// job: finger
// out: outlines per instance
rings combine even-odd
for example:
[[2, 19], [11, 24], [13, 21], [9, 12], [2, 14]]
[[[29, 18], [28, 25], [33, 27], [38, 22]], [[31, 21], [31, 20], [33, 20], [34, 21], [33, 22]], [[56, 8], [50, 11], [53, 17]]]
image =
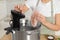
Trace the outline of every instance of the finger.
[[36, 16], [42, 19], [44, 19], [46, 17], [41, 14], [39, 14]]
[[33, 14], [36, 16], [37, 14], [37, 12], [35, 10]]
[[36, 18], [36, 14], [34, 12], [31, 17], [32, 20]]
[[24, 9], [25, 11], [24, 5], [20, 5], [20, 12], [24, 13], [25, 12]]
[[15, 10], [19, 12], [22, 12], [23, 14], [21, 7], [23, 6], [19, 5], [16, 5], [14, 9]]
[[18, 9], [20, 9], [20, 5], [18, 5]]
[[32, 14], [31, 19], [32, 24], [34, 21], [34, 16]]
[[31, 23], [34, 28], [36, 25], [36, 24], [35, 20], [32, 20]]
[[44, 19], [43, 18], [43, 16], [38, 13], [36, 15], [36, 20]]
[[34, 24], [34, 20], [35, 20], [32, 14], [31, 19], [31, 23], [33, 27]]
[[39, 22], [43, 19], [41, 17], [37, 17], [36, 20], [38, 20]]
[[41, 14], [38, 15], [43, 18], [45, 17], [45, 16]]
[[18, 6], [17, 4], [14, 8], [14, 10], [19, 11], [20, 13], [20, 11], [18, 7]]
[[22, 10], [20, 9], [21, 7], [19, 4], [18, 6], [18, 10]]

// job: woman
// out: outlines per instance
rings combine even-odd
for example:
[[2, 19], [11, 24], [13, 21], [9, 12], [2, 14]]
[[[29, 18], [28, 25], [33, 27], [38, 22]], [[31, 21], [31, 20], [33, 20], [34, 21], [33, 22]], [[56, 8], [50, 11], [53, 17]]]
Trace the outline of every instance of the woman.
[[[54, 18], [55, 18], [55, 24], [53, 24], [47, 21], [46, 19], [46, 17], [51, 17], [51, 2], [52, 0], [39, 0], [38, 6], [36, 7], [36, 4], [37, 4], [38, 0], [28, 0], [26, 1], [25, 5], [23, 5], [23, 6], [21, 5], [20, 7], [19, 5], [15, 6], [15, 8], [14, 8], [16, 11], [19, 11], [22, 10], [23, 13], [29, 9], [29, 8], [33, 8], [34, 10], [33, 10], [33, 14], [32, 13], [31, 20], [33, 25], [35, 25], [36, 21], [38, 21], [40, 22], [48, 28], [52, 30], [58, 31], [57, 30], [60, 30], [60, 8], [59, 8], [60, 6], [58, 4], [60, 4], [60, 0], [53, 0], [53, 7], [55, 8], [53, 10], [54, 10], [53, 16], [54, 15]], [[36, 9], [35, 9], [36, 8]]]

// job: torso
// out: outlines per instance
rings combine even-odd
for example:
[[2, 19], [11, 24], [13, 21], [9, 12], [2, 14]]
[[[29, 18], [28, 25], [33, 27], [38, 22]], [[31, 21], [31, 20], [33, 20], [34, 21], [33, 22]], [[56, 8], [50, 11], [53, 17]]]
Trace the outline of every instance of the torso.
[[41, 13], [43, 13], [41, 14], [47, 17], [50, 17], [51, 15], [51, 1], [47, 3], [44, 3], [40, 0], [39, 5], [38, 3], [37, 10]]
[[[51, 1], [50, 1], [46, 3], [42, 3], [44, 2], [40, 1], [38, 7], [37, 8], [38, 12], [39, 12], [46, 17], [46, 20], [52, 23], [53, 23], [51, 19], [54, 19], [50, 17], [53, 16], [51, 14], [51, 9], [52, 11], [51, 6]], [[54, 32], [48, 29], [43, 25], [42, 24], [41, 30], [41, 34], [51, 34], [51, 33], [54, 34]], [[49, 32], [50, 33], [48, 33], [48, 32]]]
[[60, 5], [60, 0], [52, 0], [53, 2], [52, 6], [53, 4], [52, 8], [53, 6], [53, 10], [51, 8], [51, 1], [45, 2], [45, 3], [40, 0], [39, 5], [38, 3], [37, 9], [41, 14], [47, 17], [51, 17], [51, 11], [53, 11], [53, 16], [55, 16], [56, 13], [60, 13], [60, 8], [59, 3]]
[[[45, 16], [49, 18], [46, 19], [51, 22], [55, 23], [55, 19], [50, 17], [52, 16], [51, 13], [52, 9], [51, 8], [51, 1], [47, 2], [48, 3], [43, 3], [40, 1], [38, 6], [37, 9], [37, 10]], [[60, 13], [60, 7], [59, 3], [60, 5], [60, 0], [53, 0], [53, 16], [56, 17], [54, 16], [58, 13]], [[43, 26], [43, 27], [41, 27], [42, 32], [41, 30], [42, 35], [43, 33], [46, 34], [50, 34], [48, 33], [44, 33], [46, 30], [50, 32], [52, 32], [53, 35], [54, 33], [54, 32], [47, 29]], [[60, 31], [55, 31], [55, 35], [59, 35]], [[46, 29], [44, 30], [42, 30], [44, 28]], [[54, 21], [51, 20], [52, 18], [53, 20]]]

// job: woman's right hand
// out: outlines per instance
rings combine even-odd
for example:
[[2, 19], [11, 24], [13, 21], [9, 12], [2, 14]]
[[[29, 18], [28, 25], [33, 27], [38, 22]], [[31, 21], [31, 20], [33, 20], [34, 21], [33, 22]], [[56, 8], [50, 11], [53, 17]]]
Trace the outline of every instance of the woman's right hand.
[[15, 10], [19, 12], [22, 11], [23, 14], [26, 10], [27, 12], [27, 8], [28, 9], [26, 5], [17, 5], [14, 7], [14, 11]]
[[14, 8], [14, 10], [18, 11], [18, 12], [22, 11], [23, 13], [22, 6], [18, 5], [17, 4]]

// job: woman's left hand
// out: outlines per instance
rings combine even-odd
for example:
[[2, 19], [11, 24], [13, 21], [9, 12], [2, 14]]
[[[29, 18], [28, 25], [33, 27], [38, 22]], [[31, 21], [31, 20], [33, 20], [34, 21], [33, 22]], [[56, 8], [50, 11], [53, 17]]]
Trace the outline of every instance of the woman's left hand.
[[46, 17], [40, 13], [37, 13], [36, 16], [37, 21], [41, 22], [42, 23], [48, 22], [46, 20]]
[[38, 11], [34, 11], [33, 15], [31, 17], [32, 23], [36, 23], [33, 21], [36, 20], [42, 23], [42, 24], [46, 22], [46, 20], [45, 16], [44, 16], [40, 13]]

